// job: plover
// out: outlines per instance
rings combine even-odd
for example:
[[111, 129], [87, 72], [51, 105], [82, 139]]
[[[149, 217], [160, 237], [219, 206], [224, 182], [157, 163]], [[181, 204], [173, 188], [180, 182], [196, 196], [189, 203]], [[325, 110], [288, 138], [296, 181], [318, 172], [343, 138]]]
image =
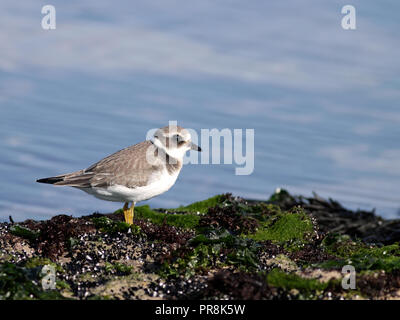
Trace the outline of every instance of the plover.
[[189, 131], [179, 126], [170, 126], [158, 129], [155, 133], [153, 139], [136, 144], [121, 150], [105, 158], [85, 169], [70, 173], [37, 180], [37, 182], [51, 184], [58, 186], [68, 186], [77, 188], [99, 199], [124, 203], [123, 210], [126, 223], [133, 224], [134, 207], [137, 202], [149, 199], [165, 192], [173, 186], [181, 170], [184, 156], [188, 150], [202, 151], [200, 147], [192, 143]]

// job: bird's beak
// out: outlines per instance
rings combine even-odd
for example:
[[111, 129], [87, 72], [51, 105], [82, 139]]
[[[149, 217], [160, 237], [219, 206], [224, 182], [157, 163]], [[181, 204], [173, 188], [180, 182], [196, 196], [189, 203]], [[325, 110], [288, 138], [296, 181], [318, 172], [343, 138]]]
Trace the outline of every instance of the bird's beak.
[[193, 143], [190, 144], [190, 149], [193, 150], [201, 152], [202, 151], [200, 147], [197, 145]]

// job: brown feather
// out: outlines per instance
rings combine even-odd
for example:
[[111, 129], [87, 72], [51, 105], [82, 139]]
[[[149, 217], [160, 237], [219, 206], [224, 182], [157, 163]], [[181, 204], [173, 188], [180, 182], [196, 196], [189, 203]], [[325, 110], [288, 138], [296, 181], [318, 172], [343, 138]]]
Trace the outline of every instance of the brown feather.
[[[105, 187], [115, 185], [122, 185], [131, 188], [140, 187], [148, 184], [148, 180], [153, 173], [158, 170], [162, 171], [166, 163], [168, 172], [171, 174], [177, 170], [181, 170], [182, 164], [180, 161], [173, 161], [159, 149], [150, 141], [143, 142], [123, 149], [103, 159], [84, 170], [58, 176], [52, 178], [63, 179], [54, 183], [54, 185], [76, 187], [80, 188], [97, 187]], [[146, 154], [148, 150], [156, 155], [156, 162], [153, 164], [148, 162], [146, 158]]]

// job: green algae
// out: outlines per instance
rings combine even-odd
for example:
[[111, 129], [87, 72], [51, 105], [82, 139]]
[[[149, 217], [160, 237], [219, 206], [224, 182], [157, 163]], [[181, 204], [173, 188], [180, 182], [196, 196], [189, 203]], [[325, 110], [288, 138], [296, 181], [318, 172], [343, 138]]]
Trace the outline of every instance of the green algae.
[[113, 263], [106, 262], [105, 266], [105, 270], [109, 273], [115, 273], [119, 274], [128, 275], [132, 273], [133, 269], [133, 267], [131, 266], [129, 266], [123, 263]]
[[[165, 223], [169, 225], [186, 229], [193, 229], [198, 225], [200, 218], [197, 214], [205, 214], [211, 206], [213, 207], [221, 203], [224, 199], [224, 195], [218, 195], [205, 200], [193, 203], [187, 206], [183, 206], [173, 209], [159, 209], [153, 210], [147, 205], [139, 206], [135, 207], [135, 217], [139, 219], [145, 219], [150, 221], [155, 224], [161, 225]], [[122, 213], [122, 209], [118, 209], [115, 213]], [[176, 212], [187, 212], [184, 214], [174, 212]]]
[[[208, 223], [195, 227], [196, 235], [187, 243], [193, 248], [183, 256], [175, 256], [173, 262], [164, 263], [159, 273], [164, 277], [183, 275], [189, 277], [201, 269], [206, 270], [214, 267], [233, 266], [243, 271], [252, 271], [259, 270], [260, 266], [258, 255], [264, 241], [270, 241], [277, 244], [284, 244], [288, 250], [297, 250], [310, 240], [314, 227], [310, 217], [300, 208], [294, 208], [289, 211], [282, 211], [277, 205], [262, 203], [250, 205], [245, 202], [235, 203], [232, 198], [226, 197], [221, 204], [222, 213], [217, 215], [211, 209], [201, 219]], [[229, 210], [246, 219], [256, 219], [260, 226], [255, 232], [248, 234], [238, 234], [236, 230], [235, 216], [229, 216]], [[151, 220], [160, 223], [165, 217], [157, 216], [158, 221], [154, 217], [154, 212]], [[149, 210], [147, 206], [146, 211], [149, 218]], [[226, 211], [226, 215], [221, 215]]]
[[186, 229], [193, 229], [198, 225], [200, 218], [199, 216], [192, 214], [171, 214], [158, 212], [151, 209], [147, 204], [143, 206], [139, 206], [135, 208], [135, 217], [139, 219], [146, 219], [150, 221], [155, 224], [161, 225], [165, 223], [169, 225]]
[[53, 266], [57, 272], [62, 273], [64, 272], [64, 269], [59, 265], [55, 263], [48, 258], [40, 257], [33, 257], [29, 259], [24, 263], [24, 267], [30, 269], [41, 267], [48, 265]]
[[189, 244], [194, 247], [200, 244], [215, 244], [224, 243], [230, 246], [232, 246], [235, 241], [236, 237], [230, 233], [227, 229], [219, 228], [218, 229], [209, 227], [207, 228], [196, 228], [196, 236], [189, 240]]
[[80, 273], [82, 274], [77, 275], [77, 280], [80, 282], [94, 282], [96, 281], [95, 274], [93, 272], [87, 271], [89, 272]]
[[227, 252], [225, 264], [229, 265], [235, 265], [244, 270], [257, 269], [259, 265], [257, 254], [261, 246], [257, 243], [254, 240], [232, 235], [227, 229], [209, 229], [202, 231], [206, 233], [199, 234], [189, 241], [190, 245], [194, 246], [203, 245], [215, 245], [219, 244], [221, 251]]
[[270, 197], [267, 202], [277, 204], [285, 202], [288, 199], [292, 199], [292, 197], [288, 191], [284, 189], [278, 188]]
[[220, 204], [224, 201], [225, 196], [223, 195], [217, 195], [212, 197], [205, 200], [196, 202], [191, 204], [187, 206], [181, 206], [177, 208], [171, 210], [175, 210], [179, 212], [197, 213], [201, 213], [203, 214], [207, 213], [208, 209], [212, 207], [214, 207]]
[[347, 258], [356, 253], [362, 248], [367, 246], [360, 241], [355, 241], [351, 239], [348, 235], [342, 235], [334, 233], [330, 233], [325, 236], [322, 242], [322, 246], [326, 252], [337, 257], [342, 258]]
[[244, 214], [249, 215], [250, 215], [256, 219], [261, 222], [265, 222], [271, 219], [271, 217], [282, 215], [283, 213], [280, 207], [276, 205], [272, 204], [263, 203], [259, 203], [254, 205], [248, 206], [241, 205], [240, 207], [242, 208]]
[[274, 256], [267, 260], [267, 263], [268, 267], [273, 266], [275, 266], [279, 268], [284, 271], [296, 271], [300, 270], [299, 266], [292, 260], [287, 256], [283, 254], [279, 254], [275, 256]]
[[201, 270], [207, 270], [211, 268], [227, 266], [234, 266], [243, 271], [253, 271], [259, 269], [259, 263], [257, 253], [260, 247], [255, 241], [231, 235], [227, 230], [223, 230], [207, 229], [204, 234], [199, 234], [191, 239], [188, 243], [193, 247], [182, 256], [179, 250], [172, 253], [173, 257], [172, 261], [164, 262], [159, 271], [160, 276], [165, 278], [183, 276], [187, 278], [191, 277]]
[[[164, 262], [158, 271], [158, 274], [163, 278], [177, 278], [181, 275], [187, 279], [195, 275], [201, 271], [209, 270], [211, 268], [220, 267], [232, 264], [240, 264], [240, 257], [243, 261], [249, 257], [239, 253], [237, 251], [230, 254], [228, 259], [220, 260], [223, 256], [220, 251], [224, 249], [224, 244], [215, 244], [211, 245], [200, 244], [181, 257], [176, 257], [171, 261]], [[255, 259], [252, 256], [251, 259]]]
[[251, 248], [242, 247], [242, 248], [237, 249], [227, 255], [227, 265], [232, 265], [237, 266], [239, 270], [246, 271], [253, 271], [258, 269], [259, 267], [259, 263], [255, 250]]
[[116, 221], [106, 217], [95, 217], [97, 218], [92, 218], [92, 220], [96, 228], [103, 232], [111, 234], [114, 234], [119, 232], [123, 233], [132, 232], [132, 234], [140, 234], [141, 230], [139, 226], [133, 225], [120, 221]]
[[0, 263], [8, 262], [12, 261], [13, 257], [13, 255], [9, 254], [5, 254], [1, 252], [0, 253]]
[[300, 276], [296, 274], [292, 273], [285, 272], [276, 268], [272, 270], [267, 274], [267, 283], [272, 286], [283, 289], [288, 290], [296, 289], [303, 293], [309, 294], [315, 291], [324, 291], [329, 286], [329, 282], [321, 282], [315, 279], [307, 279]]
[[[186, 229], [193, 229], [197, 227], [201, 218], [198, 214], [203, 215], [207, 213], [209, 208], [211, 208], [223, 204], [226, 198], [226, 195], [217, 195], [205, 200], [193, 203], [187, 206], [183, 206], [173, 209], [157, 209], [153, 210], [147, 205], [139, 206], [135, 207], [135, 217], [139, 219], [145, 219], [155, 224], [161, 225], [165, 223], [169, 225]], [[117, 213], [122, 213], [122, 208], [114, 212]], [[185, 212], [183, 214], [179, 212]]]
[[257, 241], [264, 241], [269, 240], [278, 243], [282, 243], [293, 240], [306, 240], [313, 233], [313, 225], [309, 217], [302, 209], [297, 208], [289, 212], [280, 213], [260, 225], [262, 226], [253, 234], [248, 235], [246, 236]]
[[200, 269], [204, 270], [216, 265], [219, 264], [218, 258], [220, 253], [221, 248], [221, 244], [208, 245], [200, 244], [195, 248], [182, 257], [178, 257], [175, 261], [164, 262], [160, 269], [158, 273], [161, 277], [166, 278], [183, 276], [187, 279], [195, 275]]
[[346, 265], [353, 265], [357, 272], [369, 270], [383, 270], [389, 272], [396, 270], [400, 270], [400, 248], [398, 243], [393, 244], [380, 247], [376, 245], [367, 245], [359, 241], [353, 241], [348, 235], [328, 234], [324, 239], [321, 244], [326, 252], [338, 258], [337, 260], [326, 261], [317, 265], [322, 268], [341, 268]]
[[[146, 219], [150, 221], [155, 224], [161, 225], [165, 223], [172, 226], [179, 227], [185, 229], [193, 229], [197, 227], [199, 222], [200, 218], [198, 214], [203, 214], [207, 213], [208, 209], [215, 206], [223, 202], [224, 195], [218, 195], [205, 200], [193, 203], [187, 206], [182, 206], [175, 209], [161, 209], [153, 210], [147, 205], [139, 206], [135, 207], [135, 217], [139, 219]], [[115, 212], [117, 213], [122, 212], [121, 209]], [[174, 212], [187, 212], [183, 214]]]
[[45, 300], [66, 299], [57, 291], [53, 290], [44, 291], [38, 284], [40, 279], [34, 277], [35, 273], [29, 269], [17, 266], [11, 263], [0, 264], [0, 300], [34, 300], [38, 299]]
[[[339, 258], [338, 260], [333, 260], [320, 263], [316, 266], [323, 268], [341, 268], [346, 265], [352, 265], [357, 272], [365, 270], [383, 270], [387, 272], [391, 272], [395, 270], [400, 270], [400, 249], [399, 244], [395, 243], [395, 244], [380, 247], [374, 246], [363, 246], [360, 244], [358, 248], [345, 249], [341, 247], [338, 249], [329, 251], [333, 254], [337, 254]], [[342, 252], [351, 252], [350, 254], [346, 255]]]
[[71, 289], [70, 285], [66, 282], [62, 280], [56, 280], [56, 288], [59, 290], [66, 290], [71, 291]]
[[39, 232], [34, 231], [28, 228], [18, 225], [12, 225], [10, 229], [10, 233], [16, 236], [18, 236], [26, 239], [30, 241], [32, 241], [36, 240], [39, 236]]
[[74, 237], [70, 237], [67, 242], [67, 245], [70, 250], [76, 246], [79, 242], [79, 240], [78, 239]]

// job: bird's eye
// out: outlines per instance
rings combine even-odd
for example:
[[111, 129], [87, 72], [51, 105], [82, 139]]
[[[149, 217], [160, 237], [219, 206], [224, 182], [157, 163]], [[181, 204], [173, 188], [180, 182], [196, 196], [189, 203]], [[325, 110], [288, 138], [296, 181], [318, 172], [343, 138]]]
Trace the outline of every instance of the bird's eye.
[[175, 135], [175, 138], [178, 143], [180, 140], [180, 136], [179, 135]]

